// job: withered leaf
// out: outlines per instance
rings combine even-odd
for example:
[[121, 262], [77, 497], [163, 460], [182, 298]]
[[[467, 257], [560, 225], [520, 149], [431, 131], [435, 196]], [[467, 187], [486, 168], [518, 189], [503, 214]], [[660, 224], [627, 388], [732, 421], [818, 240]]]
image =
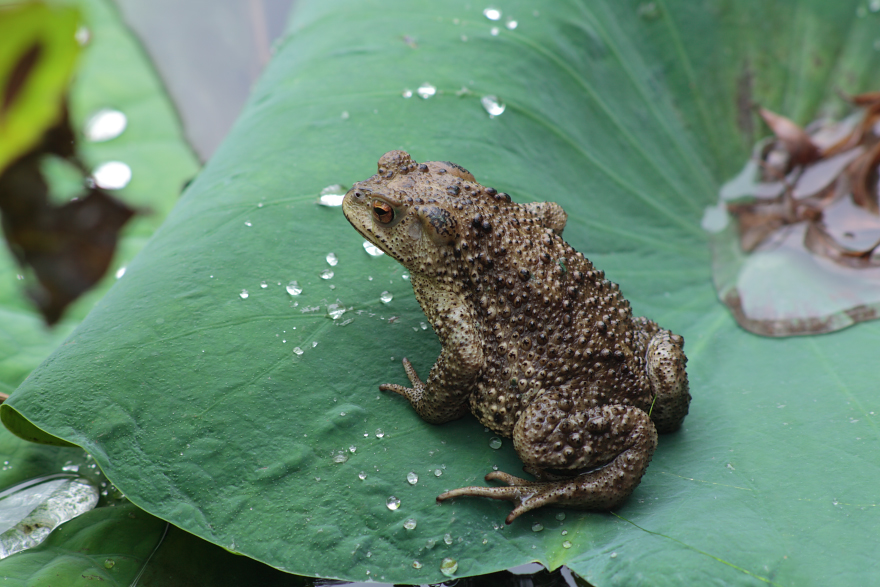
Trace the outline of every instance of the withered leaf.
[[790, 156], [793, 165], [806, 165], [820, 157], [820, 150], [813, 142], [809, 135], [798, 125], [789, 119], [764, 108], [760, 108], [759, 113], [779, 140], [782, 142]]
[[873, 92], [867, 92], [856, 95], [848, 96], [850, 95], [843, 95], [844, 99], [858, 106], [869, 106], [880, 102], [880, 91], [875, 91]]
[[804, 239], [804, 246], [814, 254], [827, 258], [841, 265], [857, 269], [873, 267], [880, 267], [880, 259], [873, 256], [874, 251], [880, 246], [880, 240], [865, 250], [852, 250], [842, 245], [832, 236], [826, 230], [822, 223], [814, 221], [808, 223]]
[[781, 203], [775, 203], [770, 205], [760, 204], [731, 204], [727, 206], [729, 212], [738, 218], [738, 227], [740, 238], [740, 245], [742, 250], [747, 253], [752, 251], [768, 237], [785, 224], [785, 212]]
[[880, 141], [869, 150], [852, 163], [852, 197], [855, 204], [876, 215], [880, 215], [880, 205], [878, 205], [878, 179], [878, 165], [880, 165]]
[[121, 228], [134, 215], [134, 210], [97, 187], [88, 187], [82, 196], [59, 206], [49, 200], [49, 187], [40, 170], [41, 158], [51, 155], [63, 157], [80, 169], [85, 169], [75, 156], [73, 134], [65, 114], [61, 122], [46, 133], [40, 145], [11, 164], [0, 176], [0, 208], [3, 230], [12, 253], [20, 264], [32, 270], [38, 282], [28, 291], [49, 325], [56, 323], [68, 305], [93, 286], [105, 273], [111, 262]]

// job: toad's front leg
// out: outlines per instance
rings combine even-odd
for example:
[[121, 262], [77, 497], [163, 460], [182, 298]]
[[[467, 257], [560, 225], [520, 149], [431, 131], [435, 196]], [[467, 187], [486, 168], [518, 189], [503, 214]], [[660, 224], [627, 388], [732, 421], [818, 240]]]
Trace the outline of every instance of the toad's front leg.
[[461, 417], [469, 412], [468, 399], [483, 366], [483, 347], [476, 321], [468, 305], [454, 293], [446, 292], [424, 291], [431, 286], [413, 276], [413, 285], [420, 302], [424, 294], [436, 302], [426, 309], [426, 314], [442, 344], [442, 350], [425, 383], [420, 380], [415, 370], [407, 359], [403, 359], [404, 367], [413, 387], [409, 388], [395, 384], [382, 384], [379, 390], [396, 392], [406, 398], [424, 420], [436, 424], [447, 422]]
[[[539, 481], [530, 481], [500, 472], [491, 472], [485, 479], [506, 482], [506, 487], [466, 487], [446, 492], [438, 497], [438, 501], [463, 496], [478, 496], [511, 501], [516, 505], [505, 521], [509, 523], [525, 512], [547, 505], [561, 505], [580, 509], [603, 510], [617, 507], [629, 496], [638, 484], [651, 459], [657, 443], [657, 432], [647, 413], [633, 406], [613, 405], [583, 410], [563, 410], [572, 404], [561, 401], [553, 394], [548, 394], [529, 406], [514, 430], [514, 445], [527, 471], [536, 473]], [[557, 473], [570, 472], [572, 476], [562, 479]], [[555, 471], [557, 475], [543, 474], [544, 469]]]

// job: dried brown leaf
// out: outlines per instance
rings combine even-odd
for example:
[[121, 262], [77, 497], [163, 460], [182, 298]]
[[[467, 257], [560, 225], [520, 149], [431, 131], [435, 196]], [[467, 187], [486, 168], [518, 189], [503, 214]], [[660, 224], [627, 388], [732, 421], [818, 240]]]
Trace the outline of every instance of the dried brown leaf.
[[779, 202], [772, 203], [736, 204], [728, 204], [728, 211], [738, 218], [738, 227], [740, 238], [740, 245], [742, 250], [747, 253], [752, 251], [772, 234], [786, 223], [786, 214], [785, 207]]
[[813, 142], [808, 134], [798, 125], [789, 119], [764, 108], [760, 108], [759, 113], [788, 152], [790, 156], [792, 165], [806, 165], [818, 159], [821, 155], [820, 150]]
[[873, 257], [874, 252], [880, 244], [879, 240], [869, 248], [862, 250], [852, 250], [842, 245], [829, 234], [821, 222], [809, 222], [804, 237], [804, 244], [805, 248], [815, 254], [826, 258], [844, 266], [857, 269], [876, 267], [880, 267], [880, 258]]
[[853, 104], [862, 107], [869, 106], [880, 103], [880, 91], [875, 91], [873, 92], [868, 92], [856, 95], [849, 95], [841, 93], [842, 97]]
[[878, 190], [880, 178], [878, 174], [878, 165], [880, 165], [880, 141], [868, 151], [855, 160], [851, 166], [851, 181], [853, 202], [858, 206], [876, 215], [880, 215], [880, 203], [878, 203]]

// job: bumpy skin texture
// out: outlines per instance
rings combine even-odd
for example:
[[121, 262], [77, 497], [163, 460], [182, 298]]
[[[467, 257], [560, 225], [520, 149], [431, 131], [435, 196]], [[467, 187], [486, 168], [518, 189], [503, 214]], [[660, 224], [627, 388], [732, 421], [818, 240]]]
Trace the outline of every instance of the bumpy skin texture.
[[499, 435], [513, 438], [514, 447], [536, 482], [493, 471], [485, 479], [501, 481], [506, 486], [461, 488], [439, 495], [438, 501], [461, 496], [481, 496], [512, 501], [515, 505], [507, 523], [528, 510], [550, 504], [587, 509], [611, 509], [621, 504], [639, 483], [657, 445], [657, 433], [678, 430], [690, 405], [682, 338], [643, 318], [634, 318], [629, 303], [592, 263], [560, 237], [567, 214], [556, 203], [515, 204], [507, 194], [479, 185], [467, 170], [448, 162], [415, 163], [405, 151], [389, 151], [378, 161], [378, 174], [354, 185], [344, 198], [342, 211], [358, 232], [409, 269], [415, 294], [441, 342], [443, 350], [424, 383], [407, 360], [402, 361], [413, 388], [387, 383], [379, 388], [405, 396], [423, 419], [438, 425], [470, 413]]

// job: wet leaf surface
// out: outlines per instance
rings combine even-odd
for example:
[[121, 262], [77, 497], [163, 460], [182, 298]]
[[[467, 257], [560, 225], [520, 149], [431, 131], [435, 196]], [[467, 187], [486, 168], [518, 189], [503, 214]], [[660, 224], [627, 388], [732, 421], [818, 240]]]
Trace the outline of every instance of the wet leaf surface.
[[[739, 329], [712, 289], [709, 246], [699, 220], [723, 181], [734, 174], [753, 146], [740, 105], [758, 102], [801, 122], [835, 98], [835, 87], [856, 95], [880, 71], [872, 50], [878, 20], [860, 3], [662, 3], [506, 3], [498, 21], [488, 20], [483, 6], [359, 0], [334, 4], [304, 1], [236, 128], [149, 244], [77, 331], [0, 409], [4, 420], [43, 438], [60, 437], [86, 448], [135, 504], [207, 540], [294, 573], [316, 576], [411, 583], [440, 582], [453, 559], [458, 577], [538, 560], [553, 569], [564, 563], [594, 584], [870, 584], [878, 579], [874, 558], [877, 517], [877, 397], [873, 355], [880, 339], [880, 322], [821, 337], [767, 339]], [[663, 437], [646, 476], [628, 503], [612, 514], [545, 509], [503, 526], [508, 504], [474, 499], [436, 505], [438, 492], [476, 482], [494, 467], [515, 472], [520, 464], [507, 439], [500, 446], [470, 417], [445, 426], [426, 426], [403, 401], [378, 393], [378, 383], [407, 381], [398, 361], [407, 355], [418, 369], [427, 370], [440, 351], [400, 267], [386, 256], [371, 256], [337, 209], [316, 203], [323, 188], [368, 178], [383, 151], [404, 147], [419, 160], [451, 159], [518, 201], [556, 200], [570, 213], [565, 237], [617, 282], [636, 310], [686, 337], [693, 402], [682, 432]], [[480, 99], [495, 95], [506, 108], [493, 118]]]

